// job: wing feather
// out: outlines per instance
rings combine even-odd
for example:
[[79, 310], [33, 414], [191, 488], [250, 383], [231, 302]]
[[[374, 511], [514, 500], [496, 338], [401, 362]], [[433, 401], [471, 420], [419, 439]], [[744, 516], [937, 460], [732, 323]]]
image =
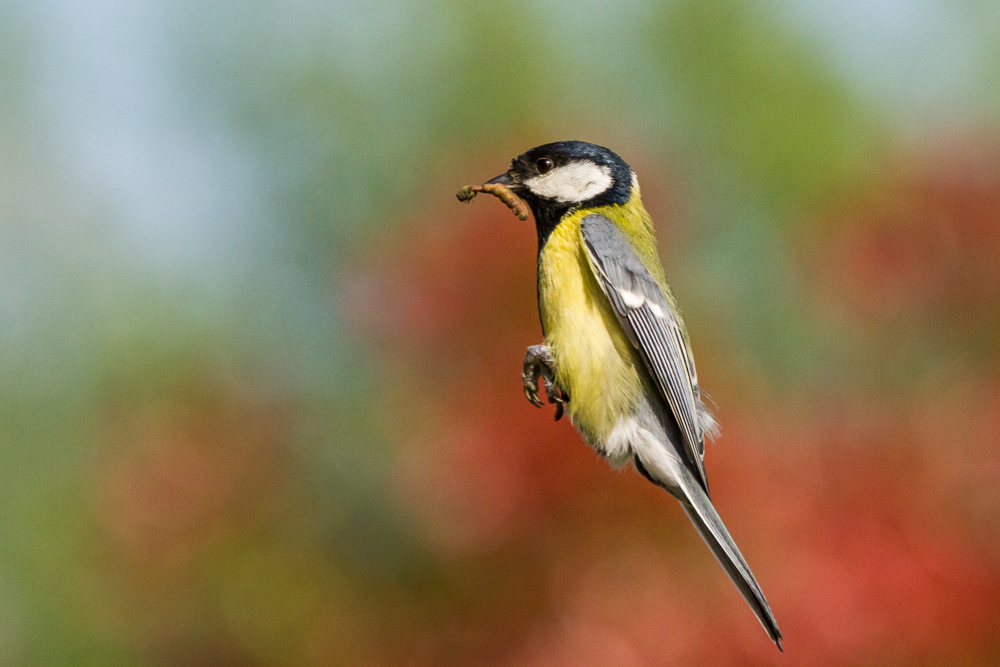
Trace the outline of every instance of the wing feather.
[[704, 433], [699, 416], [703, 408], [700, 403], [697, 381], [693, 363], [678, 314], [621, 230], [607, 218], [594, 214], [581, 221], [581, 230], [591, 266], [620, 323], [629, 339], [639, 352], [662, 397], [676, 420], [682, 440], [682, 453], [707, 494], [708, 488], [704, 465]]

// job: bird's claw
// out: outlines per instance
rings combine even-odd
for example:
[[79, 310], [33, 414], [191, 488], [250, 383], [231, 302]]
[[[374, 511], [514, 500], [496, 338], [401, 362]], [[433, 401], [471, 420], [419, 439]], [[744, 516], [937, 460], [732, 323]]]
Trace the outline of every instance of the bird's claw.
[[522, 376], [525, 396], [535, 407], [542, 408], [544, 404], [538, 395], [538, 380], [542, 373], [542, 365], [535, 360], [531, 358], [529, 353], [525, 359]]
[[525, 356], [522, 375], [525, 395], [534, 406], [539, 408], [544, 407], [544, 403], [538, 395], [539, 379], [542, 380], [548, 402], [556, 405], [555, 419], [558, 421], [564, 414], [564, 407], [570, 398], [555, 382], [553, 376], [554, 357], [545, 345], [535, 345], [528, 348]]
[[549, 403], [556, 405], [555, 414], [555, 421], [557, 421], [564, 415], [564, 406], [570, 400], [567, 394], [547, 378], [544, 378], [545, 388]]

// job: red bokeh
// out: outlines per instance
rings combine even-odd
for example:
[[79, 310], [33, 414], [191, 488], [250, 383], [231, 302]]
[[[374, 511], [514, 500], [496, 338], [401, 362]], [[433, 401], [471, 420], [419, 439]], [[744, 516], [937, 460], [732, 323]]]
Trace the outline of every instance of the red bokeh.
[[815, 235], [807, 246], [807, 257], [823, 259], [820, 279], [827, 302], [846, 309], [866, 326], [898, 322], [908, 325], [921, 320], [941, 329], [975, 336], [977, 329], [996, 326], [1000, 319], [1000, 301], [995, 297], [1000, 289], [1000, 146], [994, 141], [967, 140], [926, 150], [925, 154], [900, 160], [885, 169], [890, 175], [887, 184], [826, 221], [825, 232]]

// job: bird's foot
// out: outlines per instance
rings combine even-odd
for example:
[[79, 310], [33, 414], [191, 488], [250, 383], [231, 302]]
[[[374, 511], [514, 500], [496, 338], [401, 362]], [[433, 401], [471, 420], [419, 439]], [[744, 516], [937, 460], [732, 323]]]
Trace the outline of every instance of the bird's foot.
[[555, 359], [547, 346], [543, 345], [528, 346], [525, 356], [522, 375], [525, 395], [532, 404], [540, 408], [545, 405], [538, 395], [539, 379], [541, 379], [550, 404], [556, 404], [555, 420], [558, 421], [564, 415], [564, 406], [569, 400], [569, 396], [555, 383], [553, 367]]

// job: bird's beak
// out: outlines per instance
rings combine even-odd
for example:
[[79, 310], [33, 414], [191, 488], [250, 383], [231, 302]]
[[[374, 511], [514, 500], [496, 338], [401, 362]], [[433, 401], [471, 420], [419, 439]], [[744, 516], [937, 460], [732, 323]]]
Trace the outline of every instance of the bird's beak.
[[488, 184], [500, 184], [505, 186], [510, 187], [518, 185], [510, 176], [509, 172], [506, 172], [486, 182]]

